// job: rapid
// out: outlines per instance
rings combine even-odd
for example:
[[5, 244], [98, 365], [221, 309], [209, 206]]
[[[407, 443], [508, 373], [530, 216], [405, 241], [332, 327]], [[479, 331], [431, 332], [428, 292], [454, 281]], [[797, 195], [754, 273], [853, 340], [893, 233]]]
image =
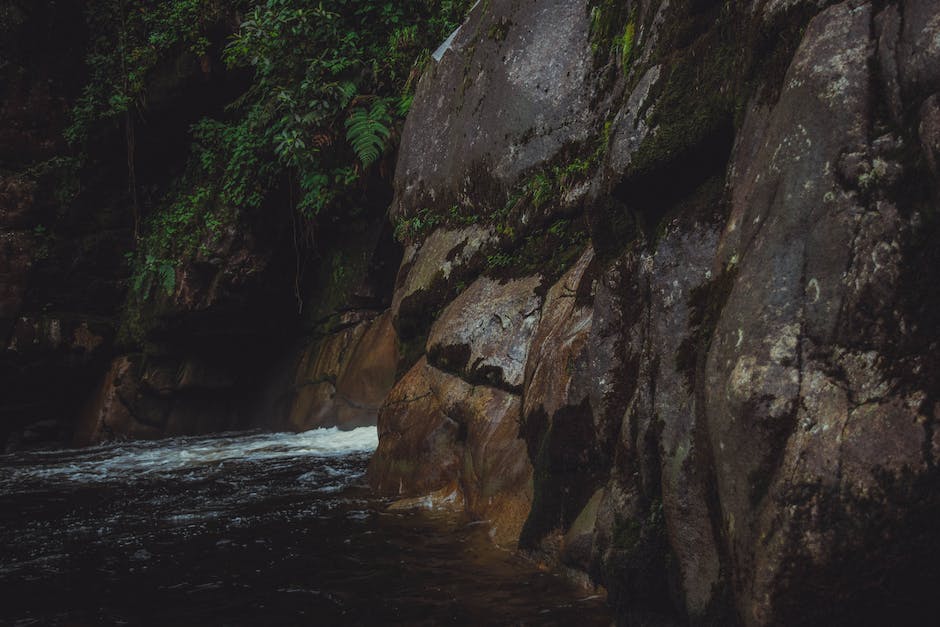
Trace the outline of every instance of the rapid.
[[387, 510], [388, 500], [373, 497], [364, 481], [366, 465], [378, 442], [375, 427], [350, 430], [322, 429], [298, 434], [238, 433], [143, 442], [114, 443], [86, 449], [5, 454], [0, 461], [0, 625], [193, 625], [554, 624], [605, 625], [611, 622], [604, 601], [488, 542], [486, 526], [440, 512]]

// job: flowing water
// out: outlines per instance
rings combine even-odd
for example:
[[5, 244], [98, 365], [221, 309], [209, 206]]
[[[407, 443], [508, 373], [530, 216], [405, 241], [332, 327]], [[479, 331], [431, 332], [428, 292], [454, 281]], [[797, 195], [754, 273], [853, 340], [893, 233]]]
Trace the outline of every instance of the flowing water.
[[350, 431], [320, 430], [297, 434], [240, 434], [116, 444], [80, 450], [1, 455], [0, 465], [0, 625], [307, 625], [456, 624], [607, 625], [611, 620], [602, 601], [488, 543], [485, 526], [426, 512], [388, 512], [386, 502], [371, 495], [362, 480], [368, 460], [377, 443], [374, 427]]

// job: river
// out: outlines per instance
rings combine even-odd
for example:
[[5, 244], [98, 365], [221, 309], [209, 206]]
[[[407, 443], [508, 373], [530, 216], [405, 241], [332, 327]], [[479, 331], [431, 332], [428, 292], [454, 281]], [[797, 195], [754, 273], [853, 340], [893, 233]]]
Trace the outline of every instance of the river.
[[487, 542], [485, 526], [435, 512], [386, 510], [388, 502], [371, 495], [364, 481], [365, 468], [377, 441], [374, 427], [344, 432], [329, 428], [298, 434], [240, 433], [147, 442], [118, 443], [78, 450], [18, 453], [0, 457], [0, 625], [374, 625], [381, 624], [608, 625], [612, 621], [603, 601]]

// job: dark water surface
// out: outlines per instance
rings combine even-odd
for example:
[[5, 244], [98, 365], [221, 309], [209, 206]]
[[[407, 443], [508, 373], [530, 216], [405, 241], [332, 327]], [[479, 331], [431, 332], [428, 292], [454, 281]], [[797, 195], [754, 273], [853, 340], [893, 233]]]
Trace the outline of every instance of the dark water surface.
[[486, 529], [425, 512], [386, 512], [387, 502], [371, 497], [363, 482], [364, 468], [376, 443], [375, 429], [325, 430], [296, 434], [241, 434], [112, 445], [83, 450], [2, 455], [0, 463], [0, 625], [236, 625], [457, 624], [608, 625], [611, 619], [602, 601], [492, 545], [486, 540]]

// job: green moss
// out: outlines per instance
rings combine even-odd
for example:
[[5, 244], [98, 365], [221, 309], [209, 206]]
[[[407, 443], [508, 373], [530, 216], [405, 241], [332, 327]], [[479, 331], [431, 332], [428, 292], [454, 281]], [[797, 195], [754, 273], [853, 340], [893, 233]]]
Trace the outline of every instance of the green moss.
[[[432, 232], [436, 228], [445, 223], [447, 217], [426, 207], [421, 209], [414, 215], [408, 218], [401, 217], [397, 218], [394, 228], [394, 235], [397, 240], [402, 243], [419, 240]], [[456, 207], [450, 210], [455, 216], [457, 213]]]
[[525, 187], [526, 193], [530, 199], [532, 206], [539, 209], [557, 194], [557, 189], [554, 182], [546, 172], [537, 172], [529, 181]]
[[703, 145], [728, 129], [735, 113], [734, 66], [734, 52], [727, 46], [721, 42], [702, 50], [697, 54], [687, 51], [675, 57], [656, 100], [656, 108], [649, 123], [656, 128], [641, 145], [632, 159], [627, 176], [638, 177], [671, 165], [699, 146]]
[[583, 252], [589, 241], [586, 226], [583, 219], [571, 219], [566, 218], [556, 220], [547, 227], [535, 228], [527, 235], [504, 243], [505, 249], [495, 251], [487, 256], [486, 274], [500, 278], [510, 278], [539, 274], [543, 275], [543, 286], [551, 285], [567, 271], [577, 260]]
[[487, 256], [487, 266], [491, 269], [499, 269], [508, 267], [513, 263], [514, 257], [502, 252], [497, 252]]
[[399, 359], [396, 370], [396, 381], [405, 375], [418, 361], [424, 353], [427, 340], [427, 334], [409, 337], [405, 339], [398, 338], [398, 349]]
[[662, 550], [667, 543], [666, 538], [666, 528], [662, 500], [654, 499], [649, 505], [644, 515], [633, 517], [616, 515], [611, 538], [612, 548], [625, 552], [629, 559], [633, 557], [642, 562], [652, 559], [660, 562], [660, 567], [666, 567], [674, 557], [669, 550]]
[[631, 21], [628, 22], [618, 43], [620, 48], [620, 63], [625, 73], [629, 67], [630, 62], [632, 58], [636, 25], [635, 17], [631, 17]]
[[590, 41], [592, 52], [598, 65], [606, 63], [611, 53], [619, 49], [621, 60], [625, 55], [628, 59], [630, 54], [623, 55], [624, 45], [627, 41], [626, 36], [629, 30], [629, 48], [632, 53], [636, 24], [635, 18], [636, 10], [628, 11], [628, 3], [611, 0], [599, 0], [590, 6], [591, 25], [590, 30]]

